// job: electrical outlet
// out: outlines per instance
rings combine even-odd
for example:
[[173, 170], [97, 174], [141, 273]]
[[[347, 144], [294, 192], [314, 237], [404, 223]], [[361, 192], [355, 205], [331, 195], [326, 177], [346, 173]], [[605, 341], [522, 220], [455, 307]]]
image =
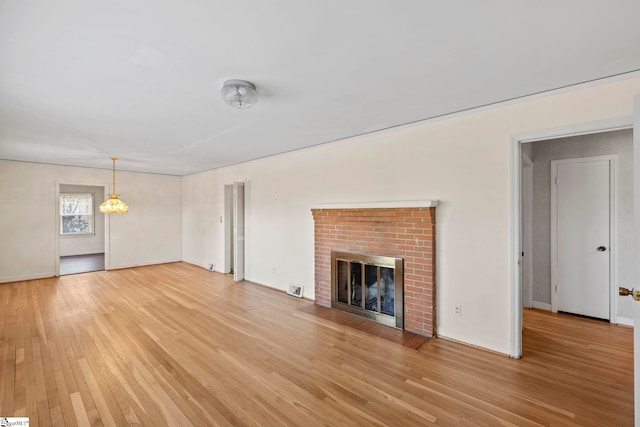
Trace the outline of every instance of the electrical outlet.
[[462, 316], [462, 306], [460, 305], [454, 307], [454, 312], [455, 316], [460, 317]]
[[273, 274], [276, 274], [276, 267], [273, 267], [272, 272], [273, 270]]

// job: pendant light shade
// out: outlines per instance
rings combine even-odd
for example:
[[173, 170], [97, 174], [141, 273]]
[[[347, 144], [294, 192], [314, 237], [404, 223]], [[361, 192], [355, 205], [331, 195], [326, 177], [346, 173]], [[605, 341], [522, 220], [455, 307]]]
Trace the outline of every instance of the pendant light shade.
[[128, 207], [126, 203], [119, 199], [119, 197], [116, 193], [115, 168], [115, 161], [119, 158], [115, 157], [112, 157], [113, 165], [113, 193], [109, 195], [109, 199], [102, 203], [99, 208], [101, 212], [106, 214], [121, 213], [128, 213]]
[[242, 109], [250, 108], [258, 102], [258, 94], [255, 85], [250, 82], [242, 80], [234, 80], [226, 80], [221, 90], [221, 94], [225, 103], [233, 108]]

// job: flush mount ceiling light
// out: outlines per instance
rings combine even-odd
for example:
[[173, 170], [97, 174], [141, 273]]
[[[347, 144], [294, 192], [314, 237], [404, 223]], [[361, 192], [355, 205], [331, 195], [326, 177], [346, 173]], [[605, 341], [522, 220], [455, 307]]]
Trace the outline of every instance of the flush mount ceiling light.
[[100, 205], [99, 209], [101, 213], [109, 214], [118, 213], [128, 213], [128, 207], [126, 203], [120, 200], [118, 194], [116, 194], [115, 167], [115, 161], [119, 158], [115, 157], [112, 157], [113, 165], [113, 188], [112, 186], [113, 193], [109, 195], [109, 199], [104, 202]]
[[226, 104], [234, 108], [243, 109], [249, 108], [256, 104], [258, 100], [258, 94], [256, 90], [255, 85], [247, 81], [246, 80], [226, 80], [221, 90], [222, 97]]

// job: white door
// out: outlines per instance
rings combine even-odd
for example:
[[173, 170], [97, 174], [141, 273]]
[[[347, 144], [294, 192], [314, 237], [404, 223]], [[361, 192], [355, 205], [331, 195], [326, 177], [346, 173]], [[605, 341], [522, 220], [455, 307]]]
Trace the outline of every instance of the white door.
[[234, 280], [239, 281], [244, 279], [244, 225], [244, 184], [241, 182], [235, 182], [233, 185], [233, 216], [234, 238]]
[[[634, 222], [635, 238], [634, 251], [636, 260], [640, 259], [640, 95], [634, 97], [633, 143], [634, 163], [634, 180], [633, 201], [634, 209], [633, 218]], [[635, 302], [634, 307], [634, 399], [635, 425], [640, 425], [640, 302]], [[636, 264], [633, 276], [635, 281], [632, 287], [640, 288], [640, 267]]]
[[[571, 159], [552, 162], [552, 221], [555, 216], [555, 227], [552, 226], [552, 258], [553, 254], [553, 228], [555, 228], [555, 259], [551, 261], [555, 269], [556, 310], [604, 319], [610, 319], [610, 195], [611, 157], [595, 157], [593, 158]], [[555, 195], [555, 214], [553, 209]]]

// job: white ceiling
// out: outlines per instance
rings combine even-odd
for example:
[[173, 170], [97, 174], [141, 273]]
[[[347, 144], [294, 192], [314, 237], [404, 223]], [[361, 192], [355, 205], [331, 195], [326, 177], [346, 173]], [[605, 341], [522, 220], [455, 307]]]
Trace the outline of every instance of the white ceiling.
[[[356, 0], [186, 1], [150, 0], [113, 0], [102, 2], [79, 0], [0, 0], [0, 158], [110, 169], [112, 154], [121, 157], [117, 169], [183, 175], [285, 152], [484, 105], [640, 69], [640, 0], [492, 1]], [[234, 110], [224, 104], [219, 92], [224, 80], [247, 79], [257, 86], [260, 96], [258, 104], [250, 110]]]

